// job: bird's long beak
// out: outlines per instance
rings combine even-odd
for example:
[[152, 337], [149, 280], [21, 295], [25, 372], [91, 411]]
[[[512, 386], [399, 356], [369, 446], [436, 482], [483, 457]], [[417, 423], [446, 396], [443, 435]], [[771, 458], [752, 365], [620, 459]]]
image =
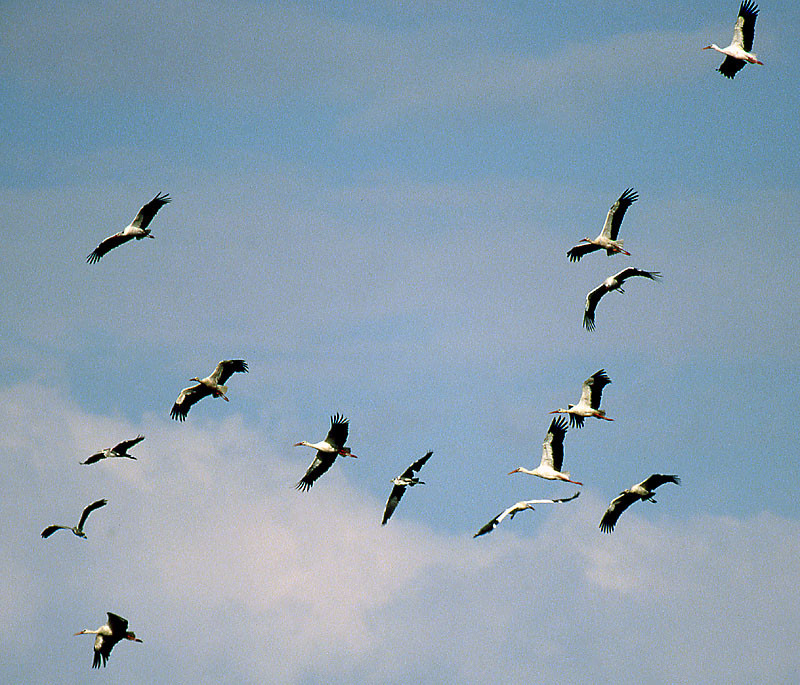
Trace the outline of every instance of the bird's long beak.
[[709, 49], [711, 49], [712, 46], [710, 45], [708, 45], [704, 47], [703, 46], [702, 50]]
[[292, 446], [303, 446], [303, 443], [301, 442], [297, 442], [299, 443], [296, 443]]
[[343, 450], [338, 453], [342, 456], [345, 456], [354, 458], [358, 458], [357, 456], [353, 454], [348, 450], [346, 451]]
[[151, 233], [146, 236], [152, 239], [153, 239], [156, 237]]
[[141, 643], [143, 642], [143, 640], [137, 637], [127, 637], [128, 640]]
[[559, 413], [559, 410], [555, 410], [548, 412], [548, 414], [554, 414]]
[[74, 634], [72, 635], [75, 636], [81, 635], [86, 633], [86, 631], [84, 630], [81, 631]]
[[507, 474], [507, 475], [511, 475], [515, 473], [520, 472], [520, 470], [521, 469], [517, 468]]

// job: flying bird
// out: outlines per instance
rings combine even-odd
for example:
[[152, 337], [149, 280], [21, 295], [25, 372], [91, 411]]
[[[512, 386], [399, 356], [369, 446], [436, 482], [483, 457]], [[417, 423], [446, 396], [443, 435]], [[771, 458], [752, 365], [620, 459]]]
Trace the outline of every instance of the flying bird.
[[96, 634], [93, 649], [94, 653], [92, 668], [100, 668], [101, 661], [104, 668], [114, 646], [123, 639], [135, 642], [143, 643], [141, 639], [136, 637], [134, 632], [128, 630], [128, 620], [108, 611], [108, 622], [95, 630], [86, 629], [74, 634], [75, 636], [85, 634]]
[[587, 330], [591, 331], [595, 329], [595, 310], [598, 303], [603, 296], [609, 292], [616, 290], [621, 293], [625, 292], [621, 285], [628, 279], [635, 276], [644, 277], [654, 281], [660, 279], [661, 275], [659, 272], [650, 272], [631, 267], [627, 267], [616, 274], [607, 278], [597, 287], [587, 294], [583, 324]]
[[732, 41], [727, 47], [721, 48], [713, 43], [701, 49], [714, 49], [725, 56], [724, 61], [717, 70], [724, 76], [731, 79], [744, 67], [746, 63], [764, 65], [752, 51], [755, 25], [759, 9], [751, 0], [744, 0], [741, 4], [735, 25]]
[[393, 513], [404, 494], [407, 487], [411, 487], [418, 484], [425, 484], [418, 477], [414, 476], [422, 467], [432, 455], [432, 451], [429, 451], [422, 457], [411, 464], [401, 475], [396, 477], [391, 481], [394, 485], [386, 504], [381, 525], [385, 525]]
[[225, 383], [233, 373], [238, 372], [248, 373], [248, 365], [243, 359], [219, 361], [212, 374], [202, 379], [195, 377], [188, 379], [199, 383], [182, 390], [171, 410], [170, 417], [176, 420], [184, 421], [192, 405], [208, 395], [215, 397], [221, 397], [226, 401], [230, 401], [226, 395], [227, 389]]
[[325, 439], [316, 443], [310, 443], [306, 441], [297, 442], [293, 446], [306, 446], [317, 450], [316, 456], [303, 477], [296, 485], [296, 489], [303, 491], [308, 491], [316, 480], [330, 468], [338, 455], [358, 458], [352, 454], [350, 448], [344, 446], [348, 436], [349, 420], [337, 414], [331, 417], [331, 427]]
[[105, 506], [108, 502], [105, 498], [92, 503], [85, 507], [80, 518], [78, 525], [74, 527], [59, 525], [51, 525], [44, 529], [41, 534], [42, 538], [47, 538], [57, 530], [61, 529], [70, 530], [77, 536], [86, 539], [83, 527], [89, 515], [95, 510]]
[[104, 239], [93, 252], [88, 255], [86, 261], [90, 263], [97, 263], [107, 252], [133, 239], [140, 240], [146, 237], [154, 238], [148, 226], [160, 208], [171, 201], [168, 194], [159, 193], [149, 202], [142, 206], [133, 221], [121, 231]]
[[560, 408], [548, 413], [553, 414], [568, 414], [571, 426], [582, 428], [586, 417], [593, 417], [610, 421], [614, 420], [605, 416], [605, 410], [599, 409], [603, 390], [611, 381], [603, 368], [585, 380], [582, 385], [581, 396], [578, 405], [568, 404], [566, 409]]
[[580, 244], [570, 249], [567, 253], [570, 261], [579, 261], [584, 255], [597, 250], [605, 249], [608, 256], [621, 252], [630, 257], [630, 253], [623, 249], [624, 240], [617, 240], [619, 229], [626, 211], [630, 205], [638, 199], [638, 194], [631, 188], [627, 188], [610, 208], [601, 232], [595, 239], [585, 238], [581, 239]]
[[518, 502], [506, 509], [482, 527], [478, 532], [473, 535], [473, 538], [483, 535], [492, 531], [497, 527], [502, 520], [508, 516], [511, 520], [519, 512], [527, 509], [534, 510], [534, 504], [561, 503], [571, 501], [575, 499], [581, 494], [579, 490], [572, 496], [567, 498], [553, 499], [537, 499]]
[[83, 465], [95, 463], [103, 459], [110, 458], [126, 458], [136, 460], [136, 457], [126, 451], [143, 440], [144, 436], [140, 435], [135, 438], [121, 442], [110, 448], [106, 448], [91, 455], [84, 461], [79, 463]]
[[560, 480], [582, 485], [581, 482], [570, 480], [570, 472], [561, 472], [564, 454], [563, 447], [563, 442], [567, 429], [567, 422], [565, 418], [560, 416], [554, 418], [551, 423], [542, 445], [542, 455], [539, 467], [531, 470], [521, 466], [508, 473], [508, 476], [519, 472], [540, 477], [549, 480]]
[[612, 532], [620, 515], [633, 503], [638, 500], [644, 500], [655, 503], [654, 490], [665, 483], [680, 484], [680, 478], [675, 475], [653, 474], [643, 481], [624, 491], [612, 501], [602, 518], [599, 525], [600, 530], [605, 533]]

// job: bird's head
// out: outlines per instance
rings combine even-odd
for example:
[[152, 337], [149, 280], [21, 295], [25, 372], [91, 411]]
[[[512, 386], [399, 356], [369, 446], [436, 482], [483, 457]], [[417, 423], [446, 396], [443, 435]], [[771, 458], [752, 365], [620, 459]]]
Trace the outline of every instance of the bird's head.
[[90, 631], [88, 629], [84, 629], [74, 634], [73, 636], [84, 635], [82, 634], [86, 634]]
[[338, 453], [340, 456], [344, 456], [348, 457], [357, 458], [357, 456], [351, 453], [351, 452], [350, 448], [344, 447], [340, 449]]
[[77, 536], [83, 539], [87, 539], [85, 532], [81, 531], [74, 531]]
[[702, 50], [711, 49], [713, 49], [717, 47], [715, 44], [710, 44], [708, 45], [703, 47]]
[[198, 377], [193, 377], [188, 380], [190, 381], [194, 381], [200, 383], [201, 381], [202, 380]]
[[136, 642], [142, 643], [144, 641], [136, 637], [134, 632], [130, 631], [128, 631], [125, 636], [125, 639]]
[[521, 467], [519, 467], [515, 469], [507, 474], [507, 475], [511, 475], [515, 473], [517, 473], [521, 471]]
[[308, 445], [307, 441], [302, 441], [294, 444], [293, 446], [303, 446]]

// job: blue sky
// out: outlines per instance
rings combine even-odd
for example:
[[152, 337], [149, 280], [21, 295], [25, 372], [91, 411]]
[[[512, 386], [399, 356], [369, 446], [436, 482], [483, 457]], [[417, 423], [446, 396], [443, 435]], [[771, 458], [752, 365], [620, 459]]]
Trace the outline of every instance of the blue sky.
[[[747, 66], [732, 83], [715, 72], [721, 58], [701, 46], [729, 43], [738, 6], [733, 1], [671, 4], [564, 2], [556, 9], [512, 3], [365, 3], [334, 9], [315, 3], [107, 3], [5, 3], [0, 38], [0, 198], [3, 208], [0, 321], [2, 515], [0, 681], [80, 682], [90, 669], [91, 639], [70, 634], [99, 625], [109, 609], [127, 617], [145, 644], [117, 646], [103, 676], [111, 682], [725, 682], [790, 682], [800, 673], [796, 650], [800, 472], [791, 407], [800, 370], [797, 340], [799, 270], [794, 252], [800, 196], [797, 68], [787, 45], [800, 10], [789, 1], [761, 4], [754, 46], [765, 66]], [[612, 377], [602, 402], [614, 423], [594, 422], [567, 433], [565, 466], [585, 485], [578, 501], [525, 513], [476, 541], [471, 534], [517, 499], [569, 496], [572, 487], [507, 472], [537, 463], [552, 409], [577, 400], [582, 380], [601, 367]], [[360, 458], [337, 463], [307, 494], [292, 489], [313, 456], [292, 443], [323, 438], [335, 411], [351, 417], [350, 446]], [[204, 400], [180, 426], [168, 411], [189, 376], [208, 374], [222, 358], [245, 358], [251, 371], [230, 380], [230, 403]], [[580, 237], [597, 235], [611, 203], [630, 185], [640, 192], [620, 230], [632, 257], [593, 254], [572, 265], [564, 254]], [[124, 245], [90, 267], [84, 257], [160, 190], [174, 198], [151, 223], [156, 240]], [[653, 472], [680, 474], [682, 487], [664, 486], [657, 505], [634, 505], [608, 537], [596, 525], [614, 495]], [[599, 304], [594, 334], [581, 328], [584, 294], [627, 264], [663, 273], [661, 283], [637, 280]], [[379, 525], [391, 478], [428, 450], [435, 453], [386, 528]], [[102, 496], [110, 502], [87, 523], [87, 542], [64, 534], [41, 541], [46, 524], [72, 522], [85, 504]], [[77, 466], [91, 452], [142, 432], [133, 462]]]

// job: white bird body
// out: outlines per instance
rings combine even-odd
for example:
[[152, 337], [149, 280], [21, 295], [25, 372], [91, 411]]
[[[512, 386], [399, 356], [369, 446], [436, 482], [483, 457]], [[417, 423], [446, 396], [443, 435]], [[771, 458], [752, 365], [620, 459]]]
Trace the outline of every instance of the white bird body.
[[208, 377], [201, 379], [195, 376], [189, 380], [197, 381], [197, 385], [191, 386], [182, 390], [173, 406], [170, 414], [173, 419], [184, 421], [192, 405], [207, 396], [220, 397], [226, 401], [230, 401], [226, 395], [228, 389], [225, 383], [232, 374], [237, 372], [248, 373], [248, 365], [244, 360], [236, 359], [234, 360], [224, 360], [219, 362], [212, 373]]
[[151, 229], [147, 228], [155, 215], [163, 206], [171, 201], [167, 193], [163, 195], [159, 193], [149, 202], [142, 206], [133, 221], [121, 231], [104, 239], [93, 252], [87, 256], [87, 263], [96, 263], [109, 251], [133, 239], [140, 240], [146, 237], [155, 238], [151, 233]]
[[492, 531], [507, 517], [511, 519], [519, 512], [525, 510], [534, 510], [534, 504], [551, 504], [567, 502], [576, 499], [580, 494], [579, 490], [572, 496], [567, 498], [555, 499], [537, 499], [518, 502], [506, 509], [497, 516], [482, 527], [473, 537], [477, 537]]
[[611, 503], [604, 514], [599, 525], [600, 530], [605, 533], [612, 532], [620, 515], [633, 503], [640, 500], [655, 503], [654, 494], [655, 489], [666, 483], [680, 484], [680, 478], [675, 475], [653, 474], [643, 481], [620, 493]]
[[661, 278], [660, 272], [650, 272], [638, 269], [634, 267], [627, 267], [621, 271], [607, 278], [596, 288], [587, 294], [583, 323], [585, 328], [590, 331], [594, 330], [595, 326], [595, 310], [598, 303], [604, 295], [615, 290], [621, 293], [625, 292], [622, 286], [627, 279], [636, 276], [641, 276], [655, 281]]
[[571, 479], [571, 473], [561, 471], [563, 462], [563, 442], [567, 429], [567, 420], [562, 417], [556, 417], [552, 420], [542, 446], [542, 456], [539, 466], [533, 469], [528, 469], [522, 466], [515, 469], [507, 474], [522, 473], [535, 476], [548, 480], [559, 480], [581, 485], [582, 483]]
[[98, 461], [108, 458], [126, 458], [136, 460], [136, 457], [126, 451], [143, 440], [144, 436], [140, 435], [133, 439], [123, 441], [112, 447], [101, 450], [93, 454], [84, 461], [79, 463], [83, 465], [96, 463]]
[[751, 0], [742, 0], [737, 18], [731, 43], [723, 48], [713, 43], [704, 47], [703, 49], [712, 49], [726, 56], [726, 58], [717, 70], [726, 77], [732, 79], [744, 67], [746, 63], [764, 65], [752, 51], [755, 25], [759, 9]]
[[141, 643], [144, 642], [132, 632], [127, 630], [128, 624], [127, 620], [108, 611], [108, 622], [95, 630], [85, 629], [74, 634], [75, 636], [85, 634], [96, 634], [93, 648], [94, 654], [92, 668], [99, 668], [101, 664], [104, 668], [114, 646], [123, 639]]
[[612, 382], [603, 368], [583, 382], [580, 400], [577, 405], [568, 404], [567, 409], [561, 408], [548, 413], [553, 414], [569, 414], [570, 426], [583, 427], [585, 418], [592, 417], [609, 421], [614, 420], [606, 416], [605, 411], [599, 408], [604, 387]]
[[575, 246], [566, 253], [571, 261], [578, 261], [587, 253], [599, 250], [605, 249], [608, 256], [621, 252], [630, 257], [630, 253], [623, 249], [624, 241], [617, 239], [619, 229], [626, 211], [630, 205], [638, 199], [638, 194], [631, 188], [627, 188], [609, 209], [602, 231], [596, 238], [583, 238], [580, 242], [585, 244]]
[[348, 419], [338, 414], [331, 417], [331, 427], [324, 441], [313, 443], [306, 441], [297, 442], [293, 446], [305, 446], [316, 450], [316, 456], [303, 477], [296, 485], [296, 489], [303, 491], [308, 491], [316, 480], [331, 467], [338, 455], [358, 458], [352, 454], [350, 448], [344, 446], [347, 439], [349, 428], [349, 423]]
[[407, 487], [411, 487], [420, 484], [425, 484], [414, 473], [419, 471], [422, 467], [432, 455], [432, 451], [429, 451], [422, 457], [414, 462], [400, 475], [391, 480], [394, 486], [386, 503], [381, 525], [385, 525], [393, 513], [404, 494]]

